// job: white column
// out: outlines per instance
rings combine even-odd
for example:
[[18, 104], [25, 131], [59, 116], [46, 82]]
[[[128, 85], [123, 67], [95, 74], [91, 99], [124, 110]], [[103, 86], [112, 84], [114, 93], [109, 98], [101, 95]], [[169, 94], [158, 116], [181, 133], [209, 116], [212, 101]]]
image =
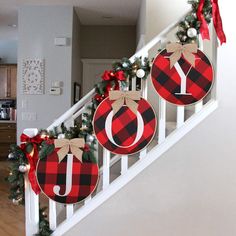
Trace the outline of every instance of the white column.
[[[33, 235], [38, 233], [39, 227], [39, 196], [35, 194], [31, 187], [30, 183], [28, 179], [28, 174], [26, 174], [25, 177], [25, 222], [26, 236], [33, 236]], [[38, 134], [38, 129], [34, 128], [30, 129], [25, 129], [23, 132], [23, 133], [32, 138]]]
[[32, 236], [38, 233], [39, 227], [39, 196], [34, 193], [32, 189], [29, 181], [27, 176], [26, 174], [25, 181], [25, 226], [26, 236]]

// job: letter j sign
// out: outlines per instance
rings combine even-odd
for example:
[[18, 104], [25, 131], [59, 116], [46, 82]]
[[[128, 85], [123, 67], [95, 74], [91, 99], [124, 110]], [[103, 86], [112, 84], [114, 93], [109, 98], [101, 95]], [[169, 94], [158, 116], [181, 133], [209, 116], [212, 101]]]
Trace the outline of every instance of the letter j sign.
[[209, 60], [204, 53], [196, 48], [193, 48], [194, 44], [190, 45], [190, 44], [185, 45], [175, 44], [169, 44], [166, 49], [165, 49], [158, 54], [153, 63], [151, 74], [152, 80], [154, 87], [157, 92], [162, 98], [171, 103], [177, 105], [190, 105], [195, 103], [201, 100], [208, 94], [211, 89], [213, 82], [213, 68]]

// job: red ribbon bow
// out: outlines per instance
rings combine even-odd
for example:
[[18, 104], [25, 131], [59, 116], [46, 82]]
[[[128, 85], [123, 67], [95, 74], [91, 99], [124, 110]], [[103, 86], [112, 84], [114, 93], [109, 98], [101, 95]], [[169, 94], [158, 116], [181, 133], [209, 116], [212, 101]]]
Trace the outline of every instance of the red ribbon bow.
[[[22, 142], [21, 147], [21, 148], [25, 153], [30, 165], [30, 169], [28, 173], [28, 177], [32, 188], [35, 193], [35, 194], [39, 194], [41, 192], [40, 188], [36, 179], [36, 173], [35, 175], [36, 167], [39, 158], [38, 155], [38, 145], [42, 143], [43, 139], [39, 136], [41, 135], [36, 135], [36, 136], [31, 138], [23, 133], [20, 138], [21, 142]], [[26, 150], [27, 143], [31, 143], [33, 146], [33, 148], [32, 153], [28, 153]]]
[[118, 79], [116, 80], [122, 81], [126, 80], [126, 78], [124, 72], [121, 70], [116, 72], [110, 71], [105, 71], [102, 77], [102, 79], [106, 81], [113, 80]]
[[[221, 44], [226, 43], [226, 37], [223, 28], [222, 21], [218, 4], [218, 0], [211, 0], [212, 6], [212, 16], [214, 25], [216, 32], [217, 35], [221, 43]], [[200, 0], [198, 9], [197, 14], [198, 19], [201, 23], [200, 30], [201, 36], [202, 34], [202, 39], [210, 39], [208, 26], [204, 16], [203, 13], [203, 11], [205, 0]]]

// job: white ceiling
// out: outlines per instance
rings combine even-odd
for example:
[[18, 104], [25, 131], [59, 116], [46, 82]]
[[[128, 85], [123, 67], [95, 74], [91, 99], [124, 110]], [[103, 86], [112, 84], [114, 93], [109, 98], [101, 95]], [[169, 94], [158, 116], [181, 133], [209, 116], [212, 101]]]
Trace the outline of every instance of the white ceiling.
[[[137, 21], [139, 10], [141, 4], [141, 0], [0, 0], [0, 39], [17, 39], [17, 28], [11, 27], [8, 25], [17, 24], [17, 10], [19, 6], [24, 5], [70, 5], [75, 6], [80, 19], [81, 23], [85, 25], [134, 25]], [[111, 17], [113, 18], [106, 19], [104, 17]]]

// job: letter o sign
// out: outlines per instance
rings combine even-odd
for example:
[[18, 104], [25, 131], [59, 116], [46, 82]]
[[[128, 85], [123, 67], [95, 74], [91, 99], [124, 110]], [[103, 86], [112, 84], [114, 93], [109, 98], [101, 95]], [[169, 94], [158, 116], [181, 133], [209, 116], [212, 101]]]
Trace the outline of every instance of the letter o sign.
[[112, 106], [113, 101], [107, 98], [100, 104], [95, 112], [93, 121], [94, 131], [98, 141], [102, 146], [111, 152], [117, 154], [131, 154], [136, 153], [140, 151], [146, 147], [152, 140], [155, 134], [157, 123], [156, 117], [153, 109], [149, 103], [145, 99], [141, 99], [137, 101], [138, 105], [138, 109], [137, 114], [134, 114], [128, 107], [124, 105], [114, 116]]

